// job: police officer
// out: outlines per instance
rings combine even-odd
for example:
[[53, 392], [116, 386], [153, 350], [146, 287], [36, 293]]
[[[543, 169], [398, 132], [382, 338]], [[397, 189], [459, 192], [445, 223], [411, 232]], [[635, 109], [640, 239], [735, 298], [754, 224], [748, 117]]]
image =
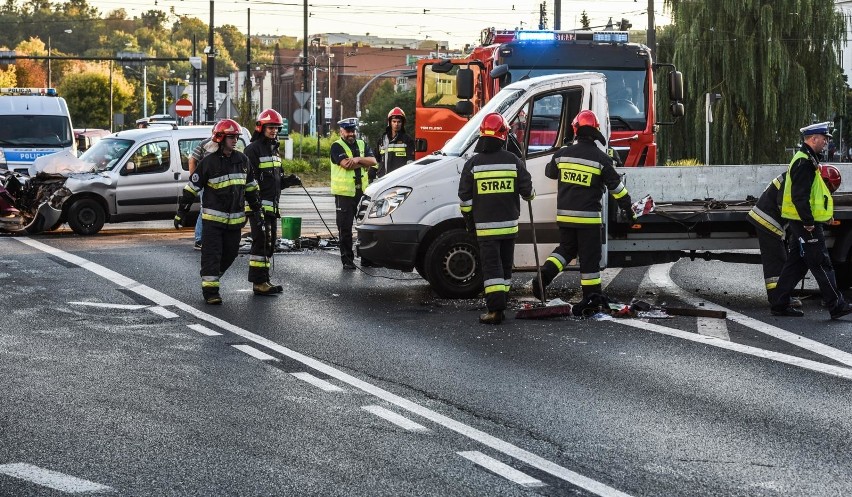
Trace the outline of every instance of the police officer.
[[259, 216], [248, 210], [252, 241], [249, 262], [248, 280], [253, 283], [253, 291], [255, 295], [272, 295], [283, 291], [283, 286], [270, 284], [270, 263], [274, 250], [273, 244], [277, 238], [277, 219], [280, 218], [279, 205], [281, 189], [302, 184], [300, 179], [292, 174], [287, 177], [282, 177], [281, 160], [277, 135], [283, 124], [282, 116], [274, 109], [266, 109], [257, 116], [255, 129], [249, 145], [245, 148], [244, 152], [248, 159], [253, 175], [259, 186], [263, 223], [258, 222]]
[[[605, 144], [606, 140], [601, 133], [598, 119], [591, 110], [582, 110], [575, 118], [572, 124], [576, 142], [557, 152], [545, 168], [545, 175], [549, 178], [558, 180], [557, 219], [561, 242], [541, 267], [542, 286], [546, 288], [574, 257], [579, 256], [581, 284], [584, 298], [601, 292], [600, 262], [601, 258], [602, 195], [607, 189], [620, 207], [632, 219], [636, 218], [631, 209], [631, 199], [613, 164], [613, 159], [595, 145], [595, 141]], [[538, 298], [542, 298], [537, 276], [532, 283], [533, 293]]]
[[825, 243], [823, 225], [833, 218], [833, 200], [830, 190], [819, 173], [818, 155], [824, 150], [830, 137], [828, 121], [808, 126], [800, 129], [803, 136], [803, 144], [793, 157], [786, 173], [781, 206], [781, 216], [788, 221], [788, 227], [793, 239], [776, 288], [776, 297], [771, 307], [772, 315], [799, 317], [805, 315], [802, 310], [790, 306], [789, 299], [794, 287], [810, 270], [819, 287], [832, 319], [836, 319], [852, 313], [852, 305], [848, 304], [837, 287], [834, 271]]
[[253, 176], [246, 156], [235, 149], [241, 128], [238, 123], [230, 119], [223, 119], [214, 126], [212, 141], [219, 144], [218, 150], [206, 156], [184, 189], [174, 221], [175, 229], [182, 225], [192, 203], [200, 192], [204, 191], [201, 208], [201, 220], [204, 224], [201, 254], [201, 279], [202, 293], [207, 304], [217, 305], [222, 303], [220, 292], [220, 278], [237, 257], [242, 226], [246, 220], [245, 203], [249, 204], [254, 212], [260, 213], [260, 202], [258, 194], [258, 185]]
[[[787, 257], [787, 249], [785, 241], [787, 221], [781, 217], [781, 205], [786, 173], [782, 173], [771, 181], [749, 213], [749, 220], [755, 227], [759, 245], [766, 291], [770, 305], [774, 302], [778, 280]], [[820, 166], [820, 175], [832, 193], [838, 189], [841, 183], [841, 176], [839, 170], [834, 166], [825, 164]], [[790, 306], [800, 309], [803, 303], [797, 298], [790, 297]]]
[[480, 250], [480, 259], [482, 264], [487, 312], [479, 317], [479, 322], [485, 324], [500, 324], [505, 318], [504, 311], [507, 304], [507, 296], [510, 289], [515, 240], [517, 236], [520, 211], [519, 195], [530, 201], [534, 196], [531, 177], [523, 161], [505, 149], [509, 126], [501, 114], [492, 113], [485, 116], [480, 125], [479, 138], [475, 151], [479, 152], [466, 162], [461, 174], [458, 192], [461, 210], [469, 230], [475, 232]]
[[387, 115], [388, 126], [378, 141], [377, 148], [380, 152], [378, 164], [370, 169], [370, 181], [380, 178], [386, 174], [414, 160], [414, 139], [406, 133], [405, 127], [406, 119], [404, 111], [398, 107], [394, 107]]
[[336, 216], [336, 223], [339, 233], [341, 258], [344, 269], [355, 270], [352, 229], [355, 215], [363, 193], [368, 184], [368, 169], [377, 164], [373, 151], [364, 141], [356, 138], [356, 121], [352, 119], [346, 119], [338, 122], [340, 130], [340, 138], [332, 144], [330, 149], [331, 167], [331, 193], [335, 196]]

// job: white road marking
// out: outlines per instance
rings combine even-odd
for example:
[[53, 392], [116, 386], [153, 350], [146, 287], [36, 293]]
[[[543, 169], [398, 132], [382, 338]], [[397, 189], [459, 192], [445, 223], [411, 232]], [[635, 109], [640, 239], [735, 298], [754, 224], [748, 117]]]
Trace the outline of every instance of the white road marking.
[[243, 344], [231, 346], [255, 358], [261, 360], [265, 360], [278, 361], [280, 360], [249, 345]]
[[612, 281], [614, 281], [617, 276], [622, 270], [624, 268], [607, 268], [601, 271], [601, 277], [602, 281], [601, 286], [602, 290], [606, 289]]
[[306, 372], [301, 372], [297, 373], [290, 373], [295, 377], [327, 392], [342, 391], [343, 389], [331, 383]]
[[221, 333], [218, 332], [199, 324], [193, 324], [191, 325], [187, 325], [189, 328], [202, 334], [208, 336], [221, 336]]
[[361, 407], [363, 409], [376, 415], [406, 430], [413, 431], [424, 432], [429, 431], [429, 429], [399, 414], [380, 406], [374, 405], [370, 405]]
[[150, 306], [144, 305], [118, 304], [107, 303], [93, 302], [81, 302], [73, 301], [68, 304], [88, 306], [93, 307], [114, 309], [129, 310], [138, 310], [146, 308]]
[[12, 477], [28, 481], [35, 484], [56, 490], [69, 493], [84, 493], [107, 492], [114, 490], [111, 487], [58, 472], [42, 468], [26, 463], [14, 463], [8, 464], [0, 465], [0, 474], [5, 474]]
[[703, 304], [705, 309], [726, 311], [728, 319], [760, 332], [823, 356], [848, 366], [852, 366], [852, 354], [837, 349], [821, 343], [782, 329], [697, 297], [679, 287], [671, 280], [670, 273], [673, 263], [650, 266], [648, 273], [648, 278], [651, 283], [661, 289], [693, 305]]
[[730, 340], [730, 336], [728, 331], [726, 319], [702, 317], [697, 317], [697, 329], [699, 334], [710, 336], [724, 340]]
[[161, 306], [155, 306], [147, 309], [155, 314], [156, 314], [169, 319], [173, 319], [179, 317], [179, 315], [175, 313], [168, 310]]
[[482, 431], [443, 415], [330, 366], [314, 358], [295, 351], [200, 310], [109, 269], [87, 260], [26, 237], [16, 237], [15, 240], [76, 265], [140, 295], [161, 306], [172, 306], [197, 318], [283, 355], [384, 401], [425, 418], [437, 424], [572, 484], [602, 497], [629, 497], [629, 495], [600, 482], [584, 476]]
[[544, 482], [528, 475], [509, 466], [502, 462], [477, 451], [463, 451], [456, 453], [463, 457], [506, 479], [525, 487], [531, 488], [547, 486]]

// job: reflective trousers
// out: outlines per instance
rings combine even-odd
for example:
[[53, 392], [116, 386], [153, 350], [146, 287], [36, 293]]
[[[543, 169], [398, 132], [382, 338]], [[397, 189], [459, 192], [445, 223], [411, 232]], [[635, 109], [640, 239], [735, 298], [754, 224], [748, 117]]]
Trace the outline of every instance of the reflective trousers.
[[353, 227], [355, 215], [357, 214], [357, 209], [362, 197], [361, 192], [357, 192], [354, 197], [335, 195], [336, 219], [336, 224], [339, 234], [339, 245], [341, 257], [343, 263], [354, 263], [353, 236]]
[[256, 220], [253, 214], [248, 214], [251, 232], [252, 241], [249, 259], [249, 263], [248, 280], [253, 283], [261, 283], [270, 281], [270, 273], [271, 259], [274, 252], [274, 245], [277, 239], [277, 229], [278, 217], [271, 213], [264, 212], [264, 222], [267, 228], [261, 229]]
[[541, 267], [543, 285], [547, 287], [553, 280], [575, 257], [579, 257], [582, 290], [584, 298], [594, 293], [601, 293], [600, 263], [601, 257], [601, 225], [596, 225], [589, 227], [559, 227], [560, 243]]
[[221, 276], [231, 265], [238, 255], [241, 232], [240, 226], [226, 226], [219, 222], [203, 220], [201, 263], [202, 292], [205, 298], [209, 296], [219, 294], [220, 285], [219, 281]]
[[764, 278], [765, 286], [770, 305], [776, 300], [777, 286], [782, 269], [787, 258], [787, 249], [784, 240], [761, 229], [756, 229]]
[[789, 300], [793, 290], [806, 274], [810, 270], [820, 289], [823, 299], [827, 304], [830, 311], [843, 306], [845, 301], [836, 283], [835, 273], [826, 246], [822, 224], [816, 224], [812, 231], [808, 232], [800, 221], [790, 221], [788, 227], [794, 241], [789, 248], [787, 259], [780, 274], [772, 309], [782, 311], [789, 305]]
[[507, 297], [510, 289], [514, 254], [515, 238], [501, 239], [478, 238], [478, 242], [483, 273], [485, 297], [487, 310], [491, 312], [505, 310], [507, 306]]

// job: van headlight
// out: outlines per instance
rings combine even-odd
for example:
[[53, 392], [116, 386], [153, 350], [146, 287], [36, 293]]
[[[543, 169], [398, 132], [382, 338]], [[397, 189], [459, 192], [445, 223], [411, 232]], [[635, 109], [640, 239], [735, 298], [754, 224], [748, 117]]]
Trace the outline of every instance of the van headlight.
[[413, 190], [408, 187], [395, 187], [385, 191], [374, 199], [368, 214], [368, 218], [377, 218], [384, 217], [392, 213], [403, 203]]

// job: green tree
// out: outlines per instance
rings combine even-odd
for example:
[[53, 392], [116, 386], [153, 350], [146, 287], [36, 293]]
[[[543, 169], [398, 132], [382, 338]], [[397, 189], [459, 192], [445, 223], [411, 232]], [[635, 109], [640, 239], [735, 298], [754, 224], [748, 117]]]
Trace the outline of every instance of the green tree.
[[583, 10], [581, 14], [581, 18], [580, 20], [582, 29], [585, 30], [590, 30], [591, 28], [590, 20], [585, 10]]
[[828, 120], [836, 115], [844, 97], [844, 87], [837, 62], [841, 43], [845, 35], [844, 15], [836, 12], [833, 0], [707, 0], [699, 2], [687, 0], [665, 0], [671, 10], [673, 24], [660, 32], [658, 40], [659, 61], [673, 61], [684, 74], [687, 115], [676, 125], [666, 130], [660, 137], [661, 160], [704, 156], [704, 132], [705, 121], [704, 102], [706, 93], [721, 93], [722, 99], [713, 109], [714, 121], [711, 126], [711, 159], [713, 163], [768, 163], [787, 162], [790, 154], [785, 150], [797, 144], [799, 128], [816, 120]]
[[[66, 75], [58, 90], [67, 102], [76, 127], [90, 127], [108, 129], [110, 124], [110, 96], [109, 71], [99, 67], [93, 67], [86, 71]], [[133, 88], [118, 71], [113, 73], [113, 111], [117, 113], [123, 112], [131, 103], [134, 99]]]
[[415, 127], [414, 119], [415, 101], [415, 94], [412, 90], [399, 92], [395, 91], [395, 84], [389, 80], [385, 80], [375, 92], [366, 107], [366, 111], [362, 116], [360, 130], [368, 139], [368, 144], [374, 146], [387, 126], [387, 115], [392, 108], [399, 107], [406, 113], [406, 131], [413, 135]]

